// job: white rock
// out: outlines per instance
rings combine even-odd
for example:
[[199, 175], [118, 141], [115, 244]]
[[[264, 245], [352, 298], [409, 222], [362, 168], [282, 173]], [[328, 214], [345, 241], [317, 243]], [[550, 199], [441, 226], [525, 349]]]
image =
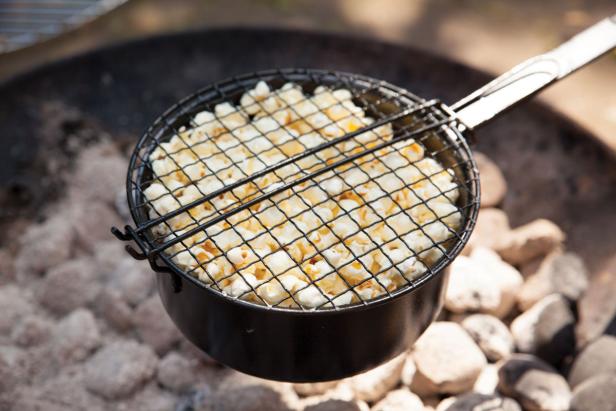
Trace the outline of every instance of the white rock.
[[404, 364], [402, 369], [401, 378], [402, 383], [406, 386], [410, 386], [411, 385], [416, 372], [416, 367], [413, 358], [412, 353], [406, 356]]
[[339, 381], [326, 381], [328, 382], [310, 383], [299, 383], [293, 384], [293, 387], [298, 394], [302, 396], [308, 396], [321, 395], [334, 388], [338, 385]]
[[422, 411], [424, 407], [421, 399], [406, 388], [403, 388], [391, 391], [380, 401], [372, 408], [372, 411]]
[[476, 379], [487, 362], [484, 355], [476, 344], [460, 325], [450, 322], [437, 322], [432, 324], [416, 343], [413, 350], [413, 356], [417, 370], [410, 390], [423, 396], [439, 393], [449, 393], [453, 394], [463, 392], [471, 389]]
[[477, 222], [469, 241], [468, 245], [471, 249], [477, 247], [485, 247], [493, 249], [499, 249], [506, 245], [510, 230], [509, 221], [505, 212], [499, 209], [493, 208], [484, 208], [479, 211]]
[[355, 396], [358, 399], [370, 402], [375, 402], [382, 398], [386, 393], [397, 385], [400, 381], [402, 369], [404, 365], [406, 354], [403, 354], [374, 369], [345, 380], [349, 385]]
[[513, 264], [518, 264], [529, 261], [539, 256], [546, 255], [552, 251], [560, 247], [565, 238], [565, 234], [557, 225], [550, 221], [545, 219], [538, 219], [512, 230], [506, 244], [499, 246], [497, 250], [504, 260]]
[[482, 153], [476, 152], [474, 154], [480, 174], [481, 194], [481, 207], [492, 207], [501, 203], [506, 193], [507, 189], [506, 181], [500, 169], [492, 160]]
[[494, 311], [500, 306], [500, 291], [497, 285], [487, 273], [469, 257], [464, 256], [460, 256], [453, 261], [450, 267], [449, 279], [446, 290], [445, 299], [445, 307], [449, 310], [455, 313], [463, 313], [469, 311]]
[[498, 382], [498, 367], [494, 364], [488, 364], [481, 372], [478, 377], [473, 387], [473, 391], [481, 394], [490, 395], [495, 393], [497, 388]]
[[461, 322], [462, 327], [469, 333], [489, 360], [496, 361], [510, 355], [514, 348], [514, 343], [513, 338], [506, 325], [497, 318], [493, 316], [485, 314], [475, 314], [468, 317]]

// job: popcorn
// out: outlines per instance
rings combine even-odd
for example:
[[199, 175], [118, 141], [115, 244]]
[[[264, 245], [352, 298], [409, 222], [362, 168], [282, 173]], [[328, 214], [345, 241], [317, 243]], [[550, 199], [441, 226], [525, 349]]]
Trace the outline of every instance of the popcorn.
[[[426, 154], [426, 150], [418, 141], [407, 139], [301, 183], [207, 227], [165, 250], [180, 268], [229, 295], [254, 302], [289, 307], [301, 305], [305, 308], [333, 307], [378, 297], [423, 275], [443, 254], [444, 246], [462, 223], [462, 214], [454, 203], [460, 195], [454, 173]], [[238, 106], [228, 102], [217, 104], [212, 111], [198, 112], [191, 121], [192, 127], [185, 127], [153, 150], [148, 158], [153, 175], [151, 183], [143, 192], [151, 218], [168, 214], [182, 206], [198, 204], [152, 229], [152, 234], [163, 240], [170, 240], [264, 193], [271, 193], [290, 182], [347, 156], [359, 153], [393, 137], [394, 131], [390, 123], [365, 132], [360, 129], [376, 121], [353, 102], [353, 94], [348, 90], [317, 86], [312, 96], [306, 96], [299, 85], [289, 83], [274, 91], [262, 80], [241, 96]], [[229, 185], [338, 137], [359, 130], [357, 136], [229, 190], [223, 190]], [[223, 192], [206, 202], [196, 201], [217, 191]]]

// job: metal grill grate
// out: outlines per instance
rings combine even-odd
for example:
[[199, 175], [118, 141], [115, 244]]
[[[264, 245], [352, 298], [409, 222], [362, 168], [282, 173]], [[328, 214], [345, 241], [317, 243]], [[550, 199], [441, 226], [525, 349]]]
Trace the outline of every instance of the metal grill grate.
[[[275, 308], [334, 309], [350, 304], [365, 304], [409, 290], [447, 265], [463, 247], [474, 223], [478, 206], [478, 188], [477, 175], [468, 147], [455, 126], [457, 121], [450, 111], [437, 101], [426, 101], [384, 82], [360, 76], [327, 71], [291, 69], [267, 71], [236, 77], [207, 88], [172, 107], [150, 128], [138, 143], [131, 161], [127, 184], [130, 207], [137, 227], [126, 227], [126, 233], [115, 232], [121, 239], [134, 239], [142, 251], [128, 250], [137, 258], [147, 258], [157, 268], [159, 257], [176, 272], [200, 278], [216, 292]], [[340, 127], [340, 121], [363, 121], [352, 111], [317, 128], [311, 125], [310, 114], [298, 112], [297, 105], [305, 101], [289, 103], [268, 112], [273, 117], [289, 110], [293, 112], [291, 121], [276, 121], [275, 127], [244, 141], [236, 136], [237, 128], [226, 127], [220, 132], [234, 144], [222, 146], [215, 135], [205, 140], [216, 148], [215, 155], [199, 155], [201, 142], [187, 143], [177, 151], [168, 151], [164, 143], [173, 137], [205, 125], [194, 123], [194, 115], [205, 110], [215, 113], [215, 105], [226, 102], [236, 103], [261, 80], [274, 90], [289, 82], [299, 86], [306, 95], [313, 95], [318, 86], [350, 90], [350, 100], [375, 120], [353, 131], [337, 129], [330, 138], [315, 146], [306, 145], [300, 137], [281, 141], [258, 152], [251, 143], [280, 129], [292, 136], [293, 124], [300, 122], [311, 127], [306, 132], [324, 136], [325, 127]], [[392, 167], [384, 160], [388, 154], [418, 147], [449, 170], [452, 182], [445, 191], [434, 182], [444, 170], [427, 173], [418, 166], [418, 160]], [[250, 250], [250, 261], [221, 276], [213, 276], [206, 267], [215, 260], [228, 262], [228, 250], [216, 243], [218, 236], [227, 230], [239, 242], [234, 246]], [[313, 211], [333, 197], [328, 195], [321, 203], [307, 200], [308, 191], [325, 185], [330, 181], [343, 181], [334, 200], [354, 199], [358, 207], [339, 209], [338, 214], [328, 219]], [[173, 162], [173, 170], [182, 170], [185, 185], [171, 188], [163, 182], [169, 175], [153, 173], [152, 153], [158, 153]], [[326, 250], [333, 246], [343, 247], [349, 254], [348, 260], [324, 273], [307, 272], [310, 264], [327, 260]], [[420, 208], [434, 217], [403, 233], [393, 223], [396, 216], [410, 216]], [[378, 175], [372, 175], [365, 169], [375, 164], [397, 180], [395, 189], [385, 189]], [[279, 272], [272, 268], [272, 256], [281, 250], [293, 260], [293, 265]], [[262, 235], [271, 237], [277, 246], [265, 253], [256, 253], [254, 245]], [[174, 210], [160, 214], [154, 202], [167, 195], [178, 203]], [[303, 276], [303, 285], [295, 289], [289, 288], [282, 279], [290, 272]], [[431, 237], [429, 225], [439, 223], [449, 231], [446, 239], [436, 240]], [[390, 244], [406, 248], [412, 252], [401, 260], [394, 260], [387, 249]], [[318, 218], [317, 226], [308, 230], [297, 222], [297, 217], [311, 213]], [[408, 235], [417, 235], [428, 241], [429, 245], [420, 251], [403, 239]], [[157, 198], [148, 198], [143, 192], [154, 183], [163, 183], [165, 191]], [[392, 272], [405, 263], [414, 264], [415, 272], [411, 279], [400, 270], [394, 277], [397, 283], [391, 283]], [[455, 205], [452, 211], [441, 215], [433, 209], [435, 199]], [[348, 184], [344, 174], [351, 170], [359, 170], [363, 175], [361, 184]], [[333, 234], [333, 243], [323, 248], [314, 240], [321, 231]], [[193, 180], [183, 171], [194, 164], [207, 172], [199, 178]], [[376, 241], [369, 231], [377, 226], [388, 231], [390, 239]], [[355, 267], [363, 273], [363, 278], [351, 280], [341, 273], [346, 267]], [[247, 277], [248, 271], [255, 273], [260, 267], [273, 275], [256, 282]], [[197, 187], [198, 199], [186, 203], [180, 195], [189, 187]], [[280, 160], [271, 165], [263, 162], [264, 152], [281, 151]], [[256, 172], [246, 173], [239, 164], [249, 159], [261, 164]], [[261, 234], [252, 238], [239, 228], [242, 223], [254, 224]], [[367, 255], [378, 255], [384, 263], [376, 271], [366, 263]], [[273, 302], [263, 295], [270, 286], [282, 291], [284, 295]], [[181, 254], [197, 263], [193, 269], [186, 269], [175, 263]], [[360, 192], [367, 184], [378, 188], [379, 195], [368, 199]], [[420, 185], [430, 185], [436, 189], [435, 195], [423, 198], [418, 192]], [[405, 181], [399, 172], [411, 168], [419, 173], [413, 181]], [[333, 295], [325, 290], [328, 282], [343, 284], [342, 291]], [[263, 215], [271, 210], [282, 218], [275, 224], [268, 224]], [[184, 152], [191, 153], [194, 163], [178, 164], [177, 157]], [[221, 175], [230, 170], [242, 173], [235, 181], [224, 181]], [[374, 217], [368, 225], [357, 220], [357, 214], [362, 210]], [[385, 199], [394, 211], [384, 216], [377, 203]], [[288, 239], [275, 234], [286, 226], [298, 236]], [[345, 220], [352, 229], [340, 234], [333, 225]], [[248, 156], [242, 160], [234, 159], [230, 151], [240, 147]], [[229, 295], [228, 288], [231, 280], [240, 282], [240, 292]], [[213, 157], [225, 159], [225, 168], [211, 169]], [[284, 206], [292, 201], [303, 205], [295, 215]], [[329, 106], [315, 108], [315, 114], [345, 103], [339, 98]], [[301, 297], [308, 289], [318, 304], [307, 304]], [[411, 194], [417, 199], [413, 204], [403, 205], [400, 196]], [[363, 240], [361, 253], [348, 243], [353, 238]], [[443, 223], [458, 213], [461, 221], [455, 226]], [[218, 182], [211, 189], [199, 182], [213, 178]], [[215, 115], [209, 121], [225, 124], [225, 115]], [[205, 256], [195, 254], [195, 244], [208, 250]], [[252, 103], [264, 110], [264, 102], [255, 99]], [[292, 251], [302, 246], [308, 250], [298, 255]], [[378, 291], [369, 295], [361, 292], [367, 288]]]
[[0, 54], [28, 46], [34, 43], [59, 34], [64, 31], [75, 27], [88, 21], [125, 2], [127, 0], [0, 0]]

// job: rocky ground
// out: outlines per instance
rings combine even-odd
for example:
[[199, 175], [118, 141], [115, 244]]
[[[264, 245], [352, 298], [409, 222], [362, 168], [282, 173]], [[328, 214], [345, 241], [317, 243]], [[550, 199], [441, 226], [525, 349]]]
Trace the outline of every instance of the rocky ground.
[[484, 195], [478, 225], [466, 251], [452, 264], [444, 311], [409, 352], [372, 371], [346, 380], [315, 384], [281, 384], [248, 377], [215, 363], [184, 340], [169, 320], [153, 287], [153, 275], [147, 264], [133, 260], [123, 250], [123, 244], [111, 238], [108, 228], [128, 217], [122, 189], [128, 158], [113, 145], [102, 141], [80, 151], [65, 197], [48, 208], [45, 220], [30, 225], [20, 237], [18, 250], [1, 252], [0, 319], [0, 409], [20, 411], [39, 410], [146, 410], [150, 411], [275, 410], [476, 411], [480, 410], [577, 411], [616, 411], [616, 338], [606, 334], [584, 344], [576, 343], [577, 302], [585, 292], [588, 282], [583, 260], [564, 248], [565, 235], [552, 221], [538, 220], [511, 229], [506, 213], [497, 208], [507, 188], [497, 166], [484, 156], [479, 156]]

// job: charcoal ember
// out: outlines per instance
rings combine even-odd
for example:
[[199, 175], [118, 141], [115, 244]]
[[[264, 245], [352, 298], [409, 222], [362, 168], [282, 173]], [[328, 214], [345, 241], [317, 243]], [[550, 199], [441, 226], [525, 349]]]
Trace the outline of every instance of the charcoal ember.
[[7, 284], [15, 280], [14, 254], [8, 249], [10, 247], [0, 248], [0, 286]]
[[526, 310], [538, 301], [548, 295], [553, 294], [560, 294], [572, 301], [577, 301], [582, 295], [588, 287], [588, 276], [586, 267], [580, 257], [572, 253], [559, 254], [555, 253], [548, 256], [543, 261], [535, 274], [527, 278], [525, 283], [518, 294], [518, 304], [522, 310]]
[[124, 332], [133, 327], [134, 315], [133, 310], [122, 297], [120, 292], [114, 289], [103, 289], [96, 301], [97, 311], [102, 318], [117, 331]]
[[506, 325], [497, 318], [493, 316], [484, 314], [475, 314], [468, 317], [461, 322], [462, 327], [469, 333], [489, 360], [496, 361], [501, 359], [511, 354], [514, 348], [514, 343], [513, 338]]
[[571, 394], [569, 387], [565, 379], [551, 366], [535, 356], [524, 354], [514, 354], [500, 364], [498, 373], [499, 377], [498, 389], [503, 394], [518, 400], [524, 409], [530, 411], [565, 411], [569, 409]]
[[583, 351], [578, 354], [573, 364], [569, 373], [568, 379], [571, 386], [575, 388], [581, 383], [596, 375], [603, 374], [616, 374], [616, 337], [607, 335], [600, 337], [585, 347]]
[[356, 400], [328, 399], [306, 407], [305, 406], [304, 411], [363, 411], [368, 409], [367, 405], [363, 406], [363, 404]]
[[499, 167], [490, 159], [485, 155], [475, 151], [474, 156], [479, 170], [481, 190], [481, 207], [492, 207], [501, 203], [506, 193], [507, 189], [506, 181]]
[[603, 374], [592, 377], [580, 384], [574, 389], [570, 407], [570, 411], [613, 411], [616, 407], [616, 373], [612, 374]]
[[141, 390], [134, 394], [131, 398], [115, 404], [114, 411], [169, 411], [174, 410], [177, 402], [177, 397], [171, 393], [161, 389], [154, 383], [150, 383]]
[[112, 271], [108, 275], [108, 283], [109, 287], [118, 290], [121, 294], [123, 299], [132, 306], [136, 306], [148, 297], [152, 293], [154, 284], [154, 275], [149, 266], [140, 261], [137, 261], [129, 257], [123, 257]]
[[94, 411], [103, 411], [108, 409], [103, 400], [97, 397], [86, 390], [81, 380], [82, 376], [82, 372], [62, 372], [58, 375], [55, 375], [41, 384], [22, 389], [16, 399], [13, 409], [21, 411], [79, 411], [83, 410]]
[[496, 283], [500, 293], [500, 302], [497, 309], [486, 311], [500, 318], [507, 316], [515, 305], [516, 297], [523, 284], [523, 279], [518, 270], [501, 259], [497, 253], [490, 249], [483, 247], [476, 247], [471, 254], [471, 258], [479, 265], [492, 277], [492, 281]]
[[544, 219], [538, 219], [516, 228], [511, 231], [506, 243], [496, 249], [504, 260], [512, 264], [520, 264], [531, 260], [537, 257], [543, 256], [560, 247], [565, 239], [565, 235], [561, 229], [551, 221]]
[[481, 372], [477, 378], [474, 384], [472, 391], [481, 394], [490, 395], [495, 393], [497, 389], [498, 381], [498, 367], [494, 364], [489, 364], [483, 368]]
[[129, 205], [127, 199], [127, 194], [125, 188], [120, 188], [116, 192], [114, 203], [114, 208], [116, 212], [125, 222], [129, 222], [131, 219], [131, 215]]
[[476, 393], [467, 393], [456, 398], [444, 411], [479, 411], [483, 410], [498, 411], [522, 411], [520, 405], [514, 400], [510, 398], [506, 398], [495, 395], [488, 395]]
[[30, 225], [19, 240], [20, 248], [14, 263], [19, 281], [28, 281], [32, 275], [38, 275], [68, 260], [72, 254], [75, 235], [73, 228], [66, 220], [63, 216], [58, 214], [51, 217], [42, 223]]
[[107, 399], [112, 400], [129, 396], [154, 376], [159, 359], [150, 347], [131, 340], [122, 340], [113, 342], [99, 349], [86, 363], [84, 381], [85, 385], [90, 391]]
[[477, 247], [485, 247], [493, 249], [498, 249], [503, 247], [506, 243], [510, 231], [510, 227], [508, 217], [504, 211], [496, 208], [482, 208], [479, 212], [476, 224], [473, 232], [469, 240], [468, 245], [471, 249]]
[[111, 240], [98, 242], [94, 251], [94, 259], [98, 272], [105, 274], [110, 273], [122, 262], [123, 262], [128, 255], [125, 249], [125, 243], [121, 242], [114, 238]]
[[128, 165], [128, 161], [112, 143], [100, 143], [86, 148], [80, 152], [73, 174], [70, 196], [75, 197], [86, 203], [102, 202], [112, 206], [114, 203], [117, 190], [124, 186]]
[[83, 309], [77, 309], [62, 319], [58, 324], [54, 331], [53, 342], [53, 350], [55, 358], [62, 364], [70, 363], [83, 360], [89, 356], [91, 352], [101, 344], [101, 335], [94, 316], [89, 310]]
[[424, 406], [420, 398], [414, 394], [407, 388], [401, 388], [389, 392], [382, 400], [375, 404], [371, 411], [423, 411]]
[[11, 338], [16, 344], [22, 347], [32, 347], [40, 345], [50, 337], [52, 333], [52, 323], [49, 321], [37, 315], [29, 315], [24, 317], [13, 331]]
[[0, 336], [5, 335], [9, 335], [12, 329], [19, 324], [20, 320], [29, 314], [33, 312], [33, 306], [28, 297], [24, 292], [15, 286], [11, 285], [8, 285], [0, 287]]
[[65, 314], [77, 308], [89, 305], [95, 300], [101, 288], [95, 266], [87, 257], [66, 262], [50, 270], [46, 276], [38, 292], [38, 299], [41, 304], [50, 310], [58, 314]]
[[553, 294], [539, 301], [528, 310], [512, 321], [511, 330], [518, 350], [525, 353], [532, 353], [558, 367], [566, 356], [573, 354], [575, 350], [575, 319], [567, 299], [557, 294]]
[[27, 381], [29, 374], [31, 365], [29, 361], [27, 353], [23, 350], [16, 347], [6, 345], [8, 346], [0, 346], [0, 395], [9, 392], [21, 384]]
[[121, 225], [121, 221], [111, 207], [103, 203], [97, 202], [73, 202], [63, 211], [67, 222], [72, 226], [76, 236], [76, 241], [79, 247], [89, 252], [94, 251], [100, 241], [110, 240], [114, 238], [109, 227]]
[[180, 333], [175, 326], [167, 314], [157, 294], [142, 302], [135, 311], [134, 318], [134, 323], [141, 340], [155, 349], [159, 354], [163, 354], [170, 350], [182, 337]]
[[175, 351], [171, 351], [164, 356], [158, 364], [157, 375], [157, 380], [162, 386], [173, 391], [179, 392], [186, 391], [192, 386], [204, 379], [205, 374], [200, 372], [203, 366], [197, 359], [187, 357]]
[[233, 410], [258, 411], [262, 410], [281, 411], [288, 411], [295, 410], [299, 400], [291, 384], [279, 383], [269, 381], [233, 372], [229, 374], [220, 383], [216, 390], [209, 395], [201, 397], [198, 403], [194, 404], [194, 411], [218, 411]]
[[352, 377], [345, 380], [353, 392], [356, 399], [372, 402], [377, 401], [384, 397], [387, 392], [395, 387], [400, 381], [402, 369], [404, 365], [406, 354], [402, 354], [384, 364], [364, 373]]
[[327, 382], [309, 383], [297, 383], [292, 385], [297, 394], [303, 396], [308, 396], [321, 395], [334, 388], [338, 385], [339, 381], [325, 381]]
[[471, 389], [475, 381], [487, 362], [483, 353], [473, 340], [460, 325], [450, 322], [436, 322], [431, 325], [415, 344], [413, 351], [413, 356], [417, 370], [411, 386], [412, 391], [422, 396], [445, 393], [460, 393]]

